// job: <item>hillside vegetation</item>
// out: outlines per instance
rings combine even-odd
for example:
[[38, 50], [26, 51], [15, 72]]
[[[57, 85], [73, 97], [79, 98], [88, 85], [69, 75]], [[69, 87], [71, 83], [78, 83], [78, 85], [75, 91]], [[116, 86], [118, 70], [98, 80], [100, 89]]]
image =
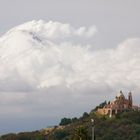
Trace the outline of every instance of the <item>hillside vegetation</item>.
[[45, 136], [46, 134], [46, 139], [53, 140], [91, 140], [91, 119], [95, 119], [95, 134], [96, 140], [140, 140], [140, 112], [136, 111], [125, 112], [121, 113], [114, 117], [110, 118], [107, 116], [101, 116], [97, 114], [96, 114], [95, 110], [92, 110], [89, 114], [85, 112], [80, 118], [63, 118], [60, 123], [63, 127], [60, 129], [53, 129], [53, 131], [47, 133], [44, 128], [44, 130], [32, 132], [27, 132], [16, 134], [9, 134], [1, 136], [0, 140], [45, 140]]

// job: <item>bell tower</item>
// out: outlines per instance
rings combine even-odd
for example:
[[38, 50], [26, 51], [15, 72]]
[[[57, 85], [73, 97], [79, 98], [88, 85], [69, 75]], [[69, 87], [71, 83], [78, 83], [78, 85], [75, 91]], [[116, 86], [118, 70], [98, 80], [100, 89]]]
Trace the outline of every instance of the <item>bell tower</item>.
[[132, 98], [132, 93], [130, 91], [128, 94], [128, 99], [130, 107], [132, 108], [133, 103]]

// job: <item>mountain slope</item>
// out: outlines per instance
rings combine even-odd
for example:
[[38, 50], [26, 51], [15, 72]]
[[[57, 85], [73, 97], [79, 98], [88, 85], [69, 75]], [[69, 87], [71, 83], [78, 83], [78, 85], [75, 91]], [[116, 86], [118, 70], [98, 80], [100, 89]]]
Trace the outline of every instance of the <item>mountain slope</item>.
[[[94, 118], [95, 122], [94, 128], [95, 126], [95, 132], [96, 140], [139, 140], [140, 138], [140, 112], [126, 112], [119, 114], [114, 118], [110, 118], [101, 116], [99, 116], [93, 112], [86, 116], [84, 115], [75, 121], [59, 129], [56, 129], [53, 133], [49, 132], [49, 135], [46, 136], [51, 140], [79, 140], [79, 135], [82, 139], [83, 140], [90, 140], [91, 138], [91, 119]], [[44, 129], [44, 130], [33, 132], [14, 134], [8, 134], [1, 137], [0, 140], [44, 140], [46, 132], [48, 132], [48, 129]]]

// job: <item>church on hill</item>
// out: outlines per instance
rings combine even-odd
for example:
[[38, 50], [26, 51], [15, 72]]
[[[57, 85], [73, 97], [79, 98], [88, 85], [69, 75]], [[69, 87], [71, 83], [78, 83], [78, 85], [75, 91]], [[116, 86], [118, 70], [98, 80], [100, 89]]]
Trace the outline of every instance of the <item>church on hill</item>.
[[111, 102], [110, 102], [103, 107], [104, 108], [100, 108], [97, 110], [97, 114], [98, 113], [102, 115], [109, 115], [109, 117], [111, 117], [115, 115], [120, 112], [132, 110], [137, 111], [135, 110], [140, 110], [140, 108], [138, 106], [134, 106], [133, 103], [132, 94], [130, 91], [128, 94], [128, 98], [125, 97], [122, 91], [120, 91], [117, 95], [115, 99]]

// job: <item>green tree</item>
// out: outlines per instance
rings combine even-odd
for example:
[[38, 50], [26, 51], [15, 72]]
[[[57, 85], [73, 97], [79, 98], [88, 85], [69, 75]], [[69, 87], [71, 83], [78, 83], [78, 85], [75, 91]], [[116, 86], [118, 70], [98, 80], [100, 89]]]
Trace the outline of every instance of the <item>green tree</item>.
[[87, 129], [82, 126], [80, 126], [75, 129], [74, 140], [88, 140], [89, 136], [88, 138], [88, 134]]
[[62, 118], [60, 124], [58, 125], [67, 125], [73, 122], [72, 121], [70, 118]]

